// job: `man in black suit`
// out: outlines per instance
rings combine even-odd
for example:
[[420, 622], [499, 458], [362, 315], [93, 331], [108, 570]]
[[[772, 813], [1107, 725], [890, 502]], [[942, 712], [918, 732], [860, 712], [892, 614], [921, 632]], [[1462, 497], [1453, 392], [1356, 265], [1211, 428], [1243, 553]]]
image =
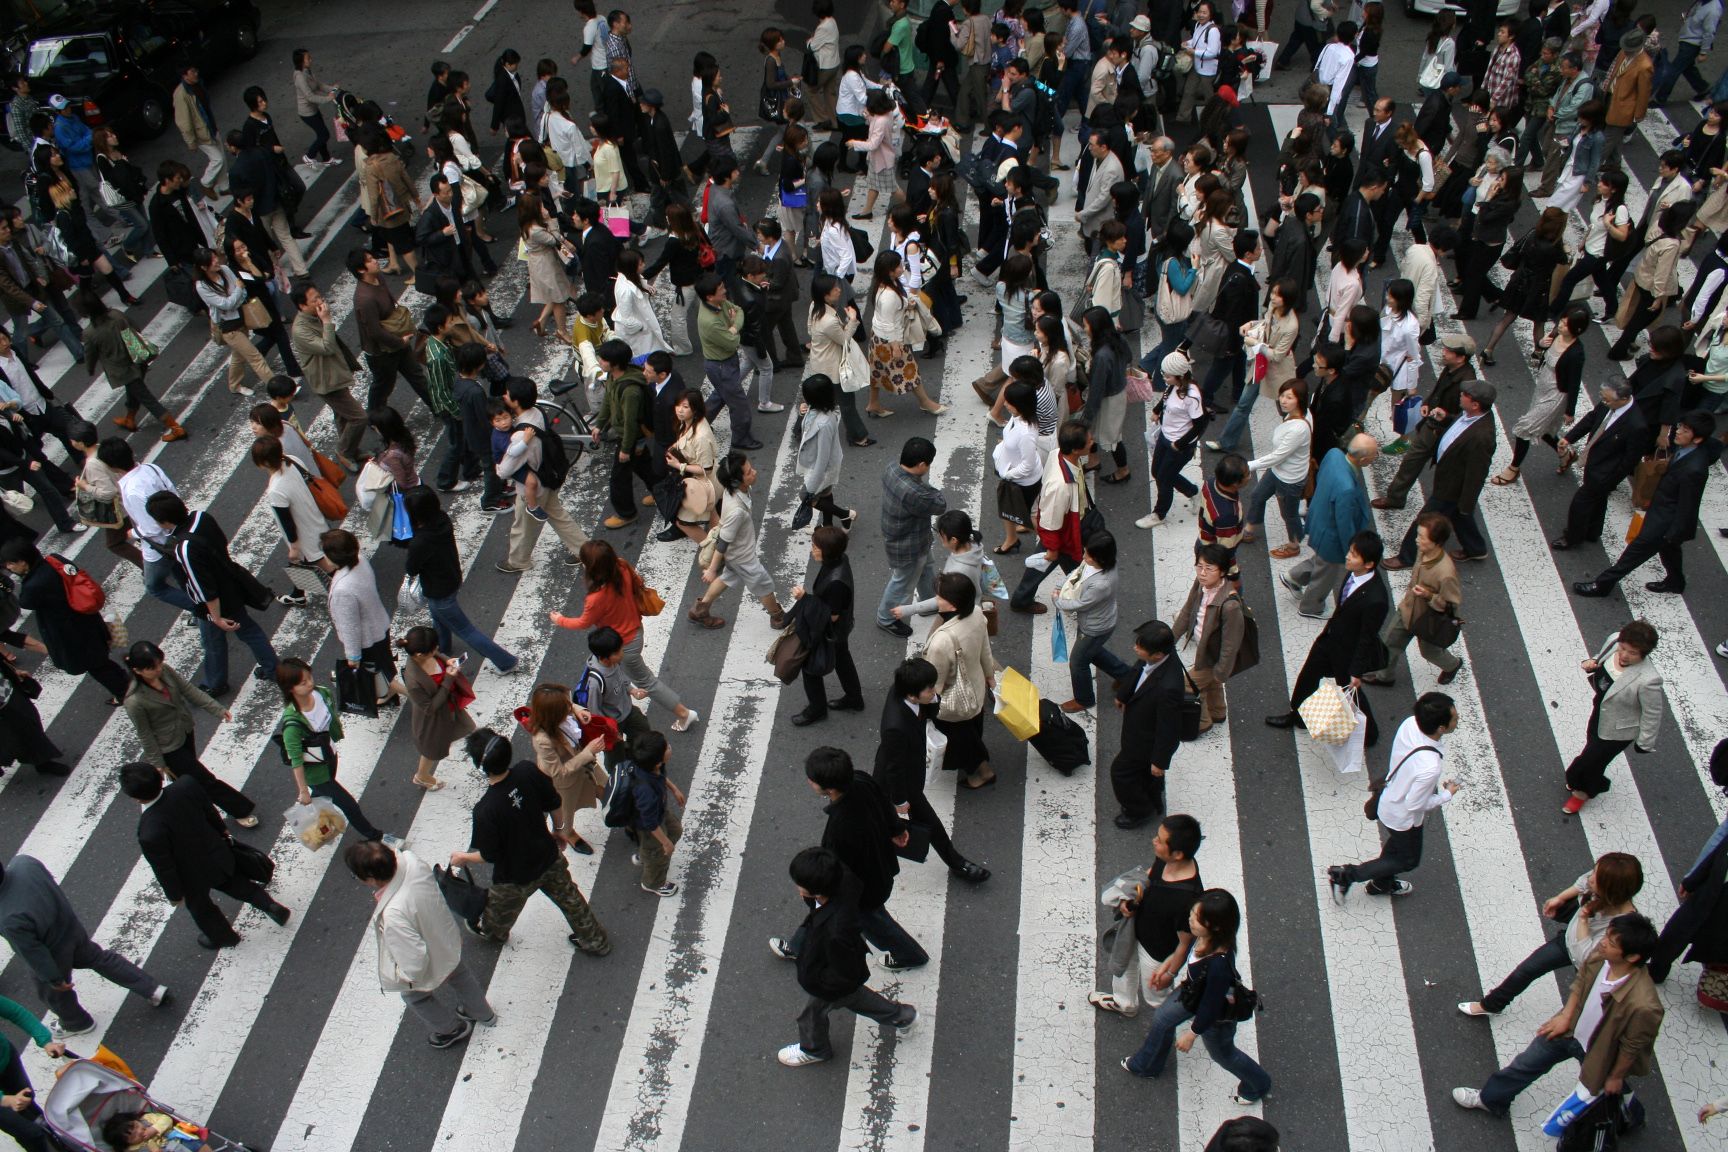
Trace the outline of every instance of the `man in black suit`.
[[1356, 188], [1349, 195], [1334, 221], [1330, 241], [1335, 251], [1345, 240], [1358, 239], [1373, 252], [1384, 252], [1379, 240], [1380, 228], [1376, 203], [1386, 197], [1389, 185], [1384, 173], [1363, 165], [1356, 178]]
[[159, 165], [157, 190], [149, 201], [148, 214], [152, 234], [164, 259], [171, 266], [190, 264], [198, 247], [208, 247], [213, 238], [205, 234], [205, 226], [195, 212], [188, 189], [192, 182], [192, 174], [187, 166], [177, 160], [166, 160]]
[[[762, 323], [762, 348], [772, 357], [776, 370], [803, 367], [804, 360], [800, 353], [800, 342], [793, 316], [800, 294], [792, 250], [783, 240], [783, 231], [778, 219], [766, 218], [754, 225], [760, 254], [767, 266], [768, 286]], [[774, 355], [776, 335], [783, 350], [783, 355]]]
[[1396, 556], [1384, 562], [1386, 570], [1402, 570], [1415, 564], [1417, 553], [1417, 529], [1424, 514], [1435, 513], [1450, 519], [1461, 548], [1452, 554], [1455, 560], [1481, 560], [1487, 555], [1488, 545], [1474, 517], [1476, 505], [1491, 468], [1497, 438], [1492, 407], [1497, 394], [1495, 387], [1487, 381], [1471, 380], [1461, 386], [1459, 416], [1440, 437], [1434, 458], [1434, 473], [1427, 501], [1411, 524]]
[[799, 985], [809, 998], [799, 1017], [799, 1041], [779, 1049], [777, 1060], [788, 1067], [800, 1067], [833, 1059], [828, 1017], [838, 1007], [902, 1031], [912, 1026], [918, 1015], [913, 1005], [892, 1002], [868, 986], [869, 971], [859, 917], [860, 881], [831, 849], [815, 847], [798, 852], [788, 868], [792, 880], [811, 911], [797, 932], [802, 945], [795, 957]]
[[1589, 597], [1607, 596], [1617, 583], [1654, 555], [1660, 557], [1664, 568], [1664, 579], [1645, 584], [1651, 592], [1679, 594], [1684, 591], [1683, 545], [1696, 536], [1701, 505], [1711, 466], [1709, 442], [1716, 429], [1715, 417], [1705, 411], [1695, 411], [1681, 418], [1672, 426], [1673, 455], [1657, 485], [1637, 536], [1629, 543], [1615, 562], [1592, 581], [1574, 583], [1576, 594]]
[[1318, 234], [1324, 219], [1324, 203], [1318, 195], [1305, 191], [1296, 197], [1291, 209], [1282, 216], [1273, 245], [1269, 268], [1266, 299], [1269, 304], [1271, 288], [1281, 280], [1290, 279], [1296, 286], [1296, 297], [1287, 303], [1298, 316], [1303, 315], [1314, 291], [1318, 260]]
[[[1579, 488], [1569, 504], [1565, 529], [1551, 544], [1555, 550], [1566, 550], [1600, 540], [1609, 496], [1632, 473], [1640, 459], [1648, 427], [1643, 415], [1632, 402], [1633, 386], [1628, 378], [1616, 377], [1601, 385], [1598, 405], [1563, 433], [1557, 445], [1564, 461], [1581, 454], [1583, 467]], [[1581, 452], [1574, 446], [1589, 440]]]
[[1175, 638], [1168, 624], [1156, 620], [1143, 623], [1135, 632], [1134, 649], [1138, 659], [1132, 675], [1115, 683], [1116, 706], [1123, 714], [1121, 743], [1110, 770], [1113, 791], [1121, 808], [1114, 820], [1117, 827], [1128, 831], [1155, 820], [1165, 809], [1165, 777], [1179, 743], [1184, 679], [1184, 667], [1175, 653]]
[[645, 192], [637, 160], [638, 117], [637, 94], [630, 76], [631, 63], [628, 57], [619, 56], [612, 59], [608, 77], [601, 80], [597, 110], [608, 117], [611, 127], [617, 134], [620, 159], [632, 192]]
[[[1379, 636], [1391, 603], [1386, 583], [1379, 570], [1384, 548], [1381, 537], [1373, 531], [1361, 531], [1352, 540], [1344, 562], [1348, 575], [1338, 589], [1336, 607], [1312, 645], [1295, 682], [1288, 711], [1266, 717], [1267, 725], [1277, 728], [1305, 727], [1297, 709], [1315, 691], [1323, 677], [1330, 677], [1341, 687], [1360, 687], [1364, 676], [1385, 666], [1389, 655]], [[1377, 727], [1365, 694], [1358, 693], [1358, 704], [1364, 715], [1366, 745], [1373, 745], [1377, 739]]]
[[914, 165], [908, 177], [905, 203], [919, 219], [929, 214], [932, 204], [930, 186], [939, 169], [943, 155], [942, 146], [933, 141], [920, 141], [914, 156]]
[[928, 724], [936, 715], [937, 670], [929, 661], [916, 657], [904, 661], [896, 670], [882, 713], [873, 775], [901, 817], [927, 831], [931, 846], [954, 875], [975, 883], [989, 878], [990, 871], [960, 855], [925, 795]]
[[603, 297], [608, 314], [615, 308], [615, 282], [620, 245], [602, 221], [600, 204], [592, 200], [580, 199], [572, 206], [571, 214], [579, 234], [575, 246], [579, 258], [584, 288]]
[[1414, 121], [1418, 135], [1436, 157], [1440, 156], [1453, 129], [1453, 102], [1463, 87], [1463, 79], [1457, 72], [1448, 72], [1442, 79], [1440, 88], [1426, 97]]
[[1216, 404], [1216, 398], [1227, 373], [1235, 386], [1234, 396], [1245, 424], [1248, 410], [1259, 393], [1259, 387], [1247, 388], [1245, 342], [1240, 329], [1260, 316], [1260, 290], [1254, 269], [1260, 257], [1260, 235], [1252, 230], [1242, 230], [1233, 237], [1233, 249], [1236, 259], [1223, 273], [1210, 313], [1224, 325], [1226, 340], [1224, 347], [1210, 365], [1202, 383], [1202, 394], [1208, 406]]
[[520, 55], [515, 49], [505, 49], [499, 57], [492, 83], [484, 96], [493, 108], [490, 124], [491, 131], [495, 134], [502, 128], [508, 128], [513, 121], [531, 130], [533, 126], [527, 124], [526, 104], [523, 93], [523, 80], [520, 74]]
[[1394, 223], [1402, 207], [1396, 188], [1396, 167], [1402, 151], [1396, 142], [1396, 102], [1389, 97], [1381, 95], [1375, 102], [1368, 123], [1364, 126], [1360, 148], [1360, 169], [1377, 171], [1385, 177], [1388, 189], [1372, 206], [1376, 222], [1377, 239], [1372, 249], [1372, 259], [1378, 265], [1386, 260]]
[[137, 833], [140, 847], [166, 897], [175, 905], [184, 905], [199, 928], [198, 945], [212, 949], [236, 946], [242, 939], [210, 895], [212, 888], [261, 910], [278, 925], [286, 925], [292, 911], [271, 897], [257, 882], [240, 874], [233, 845], [220, 816], [195, 778], [183, 776], [164, 788], [160, 772], [148, 763], [132, 762], [120, 768], [120, 791], [143, 805]]
[[428, 285], [445, 276], [461, 280], [478, 278], [471, 260], [463, 250], [466, 246], [461, 219], [461, 210], [448, 179], [440, 173], [434, 173], [430, 179], [432, 201], [422, 213], [415, 229], [418, 269], [430, 278]]
[[664, 97], [659, 90], [650, 88], [642, 92], [638, 101], [644, 160], [647, 166], [646, 176], [651, 179], [648, 224], [664, 228], [666, 207], [673, 199], [688, 200], [683, 174], [683, 165], [674, 128], [663, 110]]
[[1151, 170], [1146, 179], [1146, 189], [1141, 208], [1149, 236], [1149, 244], [1155, 245], [1175, 217], [1177, 208], [1177, 190], [1182, 180], [1180, 165], [1176, 162], [1174, 142], [1168, 136], [1158, 136], [1149, 145]]

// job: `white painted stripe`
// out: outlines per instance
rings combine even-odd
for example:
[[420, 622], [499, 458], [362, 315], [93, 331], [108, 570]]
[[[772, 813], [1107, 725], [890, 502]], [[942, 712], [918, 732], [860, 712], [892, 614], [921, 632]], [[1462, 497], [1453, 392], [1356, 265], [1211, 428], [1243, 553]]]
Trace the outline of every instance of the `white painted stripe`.
[[475, 28], [475, 23], [467, 23], [460, 29], [442, 49], [442, 53], [447, 55], [455, 50]]
[[477, 24], [485, 19], [488, 14], [496, 7], [498, 0], [487, 0], [475, 13], [472, 18], [473, 23]]
[[[1097, 948], [1096, 801], [1100, 765], [1063, 778], [1029, 746], [1023, 812], [1015, 1018], [1014, 1073], [1008, 1147], [1014, 1152], [1085, 1146], [1093, 1137], [1097, 1084], [1083, 1071], [1094, 1067], [1096, 1020], [1086, 996], [1093, 990]], [[1030, 667], [1023, 670], [1045, 699], [1068, 700], [1071, 696], [1067, 665], [1051, 661], [1054, 610], [1033, 619]], [[1057, 225], [1047, 266], [1051, 282], [1069, 286], [1083, 281], [1087, 262], [1074, 228]], [[1074, 205], [1073, 180], [1064, 180], [1049, 217], [1062, 221]], [[1047, 604], [1062, 578], [1059, 572], [1046, 577], [1038, 598]], [[995, 720], [987, 720], [987, 737], [998, 744], [1011, 738]], [[1075, 714], [1096, 749], [1096, 723], [1091, 715]], [[1004, 576], [1012, 588], [1021, 573], [1010, 565]]]

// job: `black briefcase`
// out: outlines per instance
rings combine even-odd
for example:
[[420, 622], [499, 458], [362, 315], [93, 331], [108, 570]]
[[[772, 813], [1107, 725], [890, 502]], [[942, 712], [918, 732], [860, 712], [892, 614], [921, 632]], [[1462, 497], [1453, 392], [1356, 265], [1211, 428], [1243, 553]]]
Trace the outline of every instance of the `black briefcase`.
[[231, 840], [231, 846], [234, 857], [236, 873], [242, 877], [260, 885], [268, 885], [272, 880], [276, 864], [268, 854], [249, 843], [239, 840]]
[[902, 829], [907, 835], [907, 842], [905, 846], [896, 846], [895, 853], [900, 858], [919, 863], [925, 862], [928, 858], [931, 846], [931, 835], [929, 830], [922, 825], [907, 823], [902, 825]]

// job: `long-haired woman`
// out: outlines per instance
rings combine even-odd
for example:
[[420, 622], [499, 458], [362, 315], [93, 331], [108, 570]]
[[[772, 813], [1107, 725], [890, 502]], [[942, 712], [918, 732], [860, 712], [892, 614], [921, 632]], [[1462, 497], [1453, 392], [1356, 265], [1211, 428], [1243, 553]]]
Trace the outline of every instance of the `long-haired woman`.
[[894, 413], [879, 403], [879, 395], [885, 391], [891, 394], [911, 392], [924, 412], [937, 416], [947, 409], [927, 395], [906, 336], [909, 322], [915, 323], [912, 306], [899, 280], [903, 260], [897, 252], [885, 251], [876, 258], [872, 280], [873, 311], [870, 356], [870, 398], [865, 410], [870, 416], [887, 417]]

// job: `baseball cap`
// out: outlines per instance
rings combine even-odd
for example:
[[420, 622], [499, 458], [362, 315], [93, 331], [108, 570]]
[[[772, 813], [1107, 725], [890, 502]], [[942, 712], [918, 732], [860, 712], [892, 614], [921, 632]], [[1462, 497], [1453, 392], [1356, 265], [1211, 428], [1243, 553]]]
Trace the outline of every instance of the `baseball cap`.
[[47, 102], [49, 106], [57, 111], [64, 110], [70, 105], [65, 95], [55, 94], [49, 97]]
[[1445, 73], [1441, 81], [1440, 88], [1444, 90], [1463, 86], [1463, 77], [1458, 73], [1454, 71]]
[[650, 88], [645, 90], [640, 97], [640, 102], [656, 108], [662, 108], [664, 103], [663, 94], [657, 89]]

